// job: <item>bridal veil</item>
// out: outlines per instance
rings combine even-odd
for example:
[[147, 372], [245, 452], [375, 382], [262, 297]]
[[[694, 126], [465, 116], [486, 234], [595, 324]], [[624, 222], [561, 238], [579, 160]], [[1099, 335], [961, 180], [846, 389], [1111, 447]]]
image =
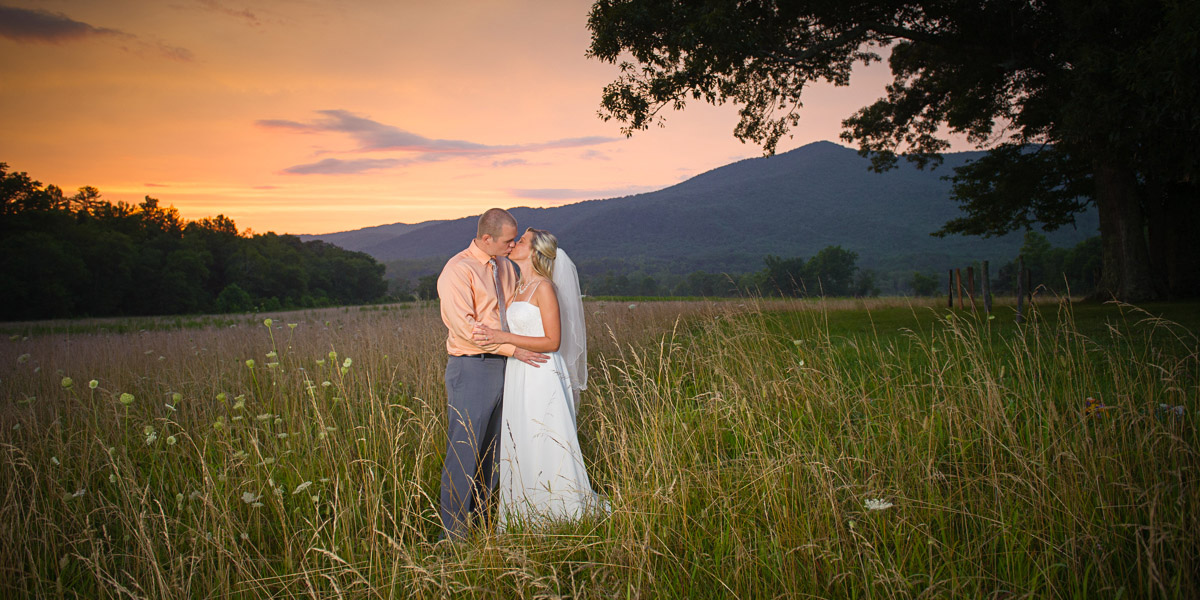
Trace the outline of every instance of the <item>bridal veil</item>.
[[574, 420], [580, 401], [580, 392], [586, 389], [587, 373], [587, 365], [586, 330], [581, 291], [576, 266], [564, 250], [558, 248], [553, 267], [552, 278], [557, 293], [560, 313], [561, 333], [559, 353], [566, 362], [573, 398], [572, 417]]

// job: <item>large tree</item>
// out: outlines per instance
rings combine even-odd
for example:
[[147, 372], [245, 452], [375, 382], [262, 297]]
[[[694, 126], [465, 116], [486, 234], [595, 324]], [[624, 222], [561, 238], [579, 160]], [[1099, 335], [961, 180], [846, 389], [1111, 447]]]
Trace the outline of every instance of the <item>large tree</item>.
[[876, 169], [892, 168], [901, 154], [921, 167], [937, 163], [948, 146], [945, 133], [964, 134], [988, 155], [956, 173], [954, 191], [966, 214], [938, 232], [995, 235], [1037, 224], [1048, 230], [1070, 223], [1074, 214], [1093, 203], [1100, 217], [1105, 269], [1101, 289], [1123, 300], [1145, 300], [1173, 293], [1196, 293], [1196, 252], [1187, 235], [1197, 224], [1196, 188], [1200, 142], [1200, 75], [1195, 48], [1200, 47], [1200, 4], [1191, 0], [900, 0], [869, 2], [850, 0], [597, 0], [590, 13], [591, 57], [622, 64], [622, 75], [603, 90], [601, 116], [624, 122], [627, 135], [661, 120], [663, 108], [682, 109], [689, 100], [738, 104], [741, 118], [733, 134], [773, 152], [779, 139], [799, 122], [803, 88], [818, 80], [846, 86], [854, 66], [879, 61], [884, 49], [894, 78], [884, 97], [845, 119], [843, 138], [855, 143]]

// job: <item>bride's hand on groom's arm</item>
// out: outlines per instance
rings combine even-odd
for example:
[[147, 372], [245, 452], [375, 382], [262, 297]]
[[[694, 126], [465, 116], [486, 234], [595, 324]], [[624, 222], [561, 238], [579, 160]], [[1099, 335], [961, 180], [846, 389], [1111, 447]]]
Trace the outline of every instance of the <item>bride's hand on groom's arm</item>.
[[512, 357], [536, 368], [549, 359], [547, 355], [517, 347]]
[[508, 343], [512, 343], [510, 334], [501, 330], [493, 329], [482, 323], [476, 323], [472, 332], [472, 336], [475, 342], [481, 345], [491, 346]]
[[[513, 334], [499, 330], [493, 329], [481, 323], [477, 323], [472, 332], [473, 339], [482, 347], [489, 348], [502, 344], [515, 344], [517, 338]], [[547, 361], [549, 357], [541, 353], [517, 347], [512, 357], [536, 368]]]

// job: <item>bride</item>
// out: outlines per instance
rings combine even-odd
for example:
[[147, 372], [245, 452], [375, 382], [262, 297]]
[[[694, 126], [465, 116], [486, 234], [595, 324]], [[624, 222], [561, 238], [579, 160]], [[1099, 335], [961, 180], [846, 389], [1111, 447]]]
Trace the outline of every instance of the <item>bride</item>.
[[557, 239], [548, 232], [531, 228], [524, 233], [508, 257], [520, 267], [520, 280], [506, 312], [510, 331], [504, 332], [479, 324], [472, 333], [477, 341], [493, 344], [506, 343], [551, 356], [540, 368], [514, 360], [507, 360], [500, 439], [498, 529], [503, 531], [507, 524], [575, 520], [591, 509], [604, 509], [604, 504], [592, 489], [582, 459], [576, 429], [576, 413], [580, 391], [586, 388], [586, 342], [582, 304], [576, 268], [564, 251], [557, 248]]

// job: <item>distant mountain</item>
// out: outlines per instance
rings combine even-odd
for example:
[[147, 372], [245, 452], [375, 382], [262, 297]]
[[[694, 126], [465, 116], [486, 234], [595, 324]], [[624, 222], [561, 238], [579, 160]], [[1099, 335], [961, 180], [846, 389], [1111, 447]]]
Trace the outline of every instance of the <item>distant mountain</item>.
[[352, 251], [361, 251], [420, 228], [444, 221], [429, 221], [416, 224], [398, 223], [368, 227], [356, 230], [335, 233], [314, 235], [308, 234], [297, 236], [303, 241], [318, 239]]
[[[826, 246], [837, 245], [859, 253], [859, 266], [884, 272], [941, 271], [976, 260], [1007, 261], [1015, 257], [1023, 237], [1018, 233], [991, 239], [957, 236], [940, 239], [928, 235], [962, 212], [949, 197], [950, 183], [943, 179], [953, 168], [982, 155], [978, 152], [946, 154], [944, 164], [933, 171], [922, 171], [903, 162], [894, 170], [880, 174], [868, 171], [869, 162], [852, 150], [830, 142], [817, 142], [771, 157], [746, 159], [705, 173], [656, 192], [541, 209], [521, 207], [510, 210], [522, 228], [531, 226], [552, 231], [585, 272], [639, 268], [647, 272], [689, 273], [696, 270], [744, 272], [760, 269], [765, 254], [810, 257]], [[475, 217], [410, 225], [399, 224], [312, 237], [368, 253], [382, 261], [418, 261], [431, 264], [464, 248], [475, 234]], [[1093, 211], [1079, 215], [1077, 225], [1047, 235], [1056, 246], [1069, 246], [1098, 233], [1098, 222]]]

